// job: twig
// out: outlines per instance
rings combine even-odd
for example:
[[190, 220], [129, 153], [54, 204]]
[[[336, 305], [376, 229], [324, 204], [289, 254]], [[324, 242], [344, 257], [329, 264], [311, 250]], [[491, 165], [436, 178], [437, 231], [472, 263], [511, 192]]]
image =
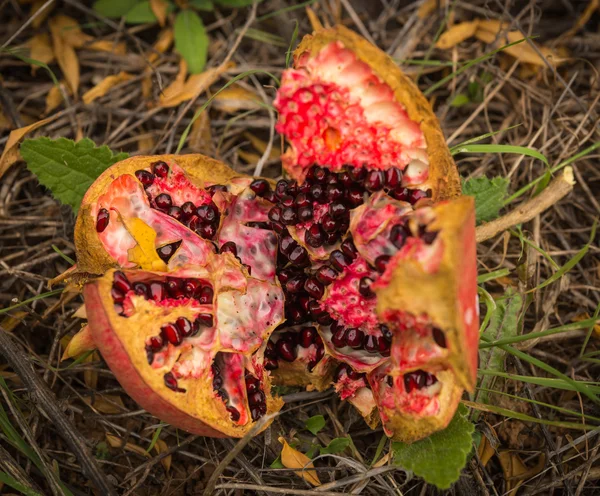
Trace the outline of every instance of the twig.
[[495, 220], [479, 226], [476, 230], [476, 238], [477, 242], [483, 242], [505, 231], [515, 225], [529, 221], [559, 201], [569, 193], [571, 192], [575, 183], [573, 176], [573, 171], [571, 167], [566, 167], [561, 176], [554, 179], [544, 191], [537, 196], [525, 202], [511, 212]]
[[54, 426], [78, 460], [82, 467], [83, 472], [103, 495], [116, 495], [115, 491], [108, 481], [98, 465], [95, 459], [91, 454], [84, 438], [59, 407], [55, 395], [36, 373], [28, 357], [12, 340], [8, 333], [0, 326], [0, 352], [22, 380], [38, 409], [41, 413], [51, 420]]
[[[224, 484], [221, 484], [214, 489], [246, 489], [256, 491], [262, 491], [273, 494], [287, 494], [303, 496], [314, 496], [315, 494], [314, 490], [300, 490], [287, 488], [283, 488], [245, 484], [228, 483]], [[319, 496], [343, 496], [348, 493], [333, 492], [329, 491], [327, 492], [319, 492]]]

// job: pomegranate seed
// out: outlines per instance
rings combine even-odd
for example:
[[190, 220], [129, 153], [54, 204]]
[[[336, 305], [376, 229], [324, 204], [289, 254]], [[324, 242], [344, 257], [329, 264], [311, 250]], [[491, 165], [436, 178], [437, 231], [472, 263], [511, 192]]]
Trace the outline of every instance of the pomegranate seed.
[[297, 212], [298, 219], [302, 222], [306, 222], [310, 221], [313, 218], [314, 214], [313, 206], [309, 205], [308, 206], [300, 207]]
[[144, 170], [138, 170], [135, 172], [135, 176], [142, 184], [144, 188], [148, 188], [149, 186], [153, 184], [155, 177], [151, 172]]
[[424, 191], [422, 190], [415, 189], [410, 192], [410, 195], [409, 200], [411, 204], [415, 204], [418, 200], [425, 198], [431, 198], [432, 194], [431, 190]]
[[332, 342], [336, 348], [341, 348], [345, 346], [346, 346], [346, 332], [347, 332], [346, 328], [340, 327], [335, 332], [332, 337]]
[[321, 307], [319, 302], [315, 300], [311, 300], [309, 303], [309, 311], [311, 315], [314, 319], [316, 319], [323, 315], [325, 312]]
[[210, 186], [206, 188], [206, 191], [212, 196], [217, 192], [226, 192], [228, 191], [228, 187], [224, 185], [215, 184]]
[[181, 240], [174, 242], [160, 247], [156, 250], [159, 257], [167, 264], [170, 259], [175, 253], [181, 244]]
[[390, 342], [384, 338], [383, 337], [379, 337], [378, 339], [377, 337], [377, 345], [379, 353], [385, 356], [390, 349]]
[[172, 206], [167, 210], [167, 214], [172, 217], [179, 221], [183, 219], [184, 216], [181, 208], [177, 206]]
[[181, 388], [178, 387], [178, 383], [177, 380], [172, 373], [173, 372], [169, 372], [164, 375], [164, 382], [167, 387], [172, 390], [176, 392], [185, 392], [185, 389]]
[[275, 370], [278, 368], [278, 363], [276, 359], [270, 358], [265, 358], [263, 362], [264, 367], [265, 369], [270, 371]]
[[307, 348], [312, 345], [315, 341], [317, 334], [317, 330], [313, 327], [306, 327], [301, 330], [300, 334], [299, 343], [303, 348]]
[[281, 218], [281, 215], [282, 211], [280, 207], [276, 206], [270, 210], [268, 214], [268, 218], [273, 222], [280, 222]]
[[124, 314], [124, 310], [123, 305], [119, 303], [116, 303], [112, 306], [114, 306], [114, 310], [118, 315], [125, 316]]
[[340, 219], [349, 213], [347, 208], [343, 203], [339, 202], [334, 202], [329, 205], [329, 210], [328, 208], [329, 215], [335, 219]]
[[201, 286], [201, 285], [200, 281], [193, 279], [188, 279], [190, 280], [185, 280], [183, 284], [183, 289], [185, 296], [189, 298], [193, 298]]
[[173, 278], [167, 280], [165, 284], [166, 284], [167, 291], [169, 295], [169, 297], [174, 298], [180, 298], [184, 296], [182, 284], [182, 280]]
[[248, 396], [248, 401], [251, 406], [263, 403], [265, 401], [265, 397], [263, 392], [259, 390], [258, 390], [249, 395]]
[[344, 192], [341, 187], [337, 184], [329, 184], [326, 188], [326, 193], [325, 191], [326, 196], [329, 201], [333, 202], [342, 198], [344, 193]]
[[365, 350], [371, 353], [375, 353], [378, 352], [378, 341], [376, 336], [371, 335], [367, 335], [365, 340], [364, 342], [364, 346]]
[[213, 224], [201, 224], [196, 228], [195, 232], [201, 237], [209, 240], [213, 239], [216, 233], [217, 229], [217, 227]]
[[212, 314], [206, 313], [200, 313], [196, 318], [195, 323], [199, 326], [209, 327], [209, 328], [213, 327], [213, 318]]
[[320, 316], [316, 319], [317, 323], [318, 323], [325, 326], [329, 325], [334, 321], [328, 313], [326, 313]]
[[297, 324], [301, 323], [306, 321], [306, 314], [300, 307], [295, 305], [291, 305], [285, 309], [286, 316], [292, 323]]
[[379, 273], [383, 273], [385, 270], [387, 265], [391, 258], [391, 256], [387, 255], [381, 255], [375, 259], [375, 266], [377, 270]]
[[287, 207], [282, 210], [281, 217], [281, 222], [285, 225], [292, 225], [296, 223], [297, 221], [297, 215], [295, 210], [291, 207]]
[[137, 282], [133, 284], [133, 289], [137, 295], [142, 296], [147, 300], [150, 296], [149, 288], [147, 284], [141, 282]]
[[447, 348], [447, 344], [446, 339], [444, 332], [440, 329], [436, 327], [435, 326], [432, 330], [432, 335], [435, 342], [439, 347], [443, 348]]
[[194, 214], [193, 214], [188, 221], [187, 224], [190, 230], [195, 231], [198, 227], [200, 225], [200, 221], [198, 217]]
[[300, 295], [297, 300], [299, 305], [303, 312], [308, 313], [309, 311], [309, 306], [310, 298], [306, 295]]
[[200, 220], [206, 223], [212, 223], [216, 220], [218, 216], [218, 212], [216, 206], [210, 204], [202, 205], [197, 208], [196, 213]]
[[319, 281], [326, 286], [330, 284], [336, 279], [338, 274], [337, 271], [328, 265], [323, 265], [316, 271], [315, 275], [318, 281]]
[[304, 285], [304, 288], [309, 295], [316, 299], [321, 299], [324, 294], [324, 286], [314, 277], [310, 277], [312, 278], [307, 279]]
[[298, 246], [298, 243], [289, 235], [285, 235], [287, 236], [282, 237], [280, 241], [280, 249], [281, 253], [287, 256]]
[[228, 241], [222, 245], [220, 249], [220, 253], [231, 253], [235, 256], [237, 256], [237, 245], [232, 241]]
[[199, 303], [207, 305], [208, 304], [212, 304], [214, 295], [214, 293], [213, 289], [209, 286], [203, 286], [199, 292], [198, 298], [197, 298]]
[[349, 203], [350, 203], [352, 207], [356, 207], [364, 203], [364, 195], [362, 191], [357, 187], [351, 187], [347, 192], [347, 199]]
[[324, 168], [316, 166], [313, 176], [315, 182], [320, 182], [324, 180], [327, 176], [328, 175], [328, 171]]
[[170, 195], [165, 193], [160, 193], [155, 199], [155, 203], [156, 207], [162, 210], [166, 210], [172, 206], [172, 199]]
[[252, 191], [258, 196], [263, 197], [270, 189], [270, 187], [269, 182], [263, 179], [256, 179], [249, 186]]
[[261, 411], [258, 407], [254, 406], [253, 405], [250, 410], [252, 420], [255, 421], [256, 421], [262, 417]]
[[317, 346], [316, 352], [315, 359], [317, 363], [322, 359], [325, 353], [324, 347], [322, 343], [319, 343]]
[[385, 184], [387, 188], [392, 189], [401, 183], [402, 176], [402, 172], [397, 167], [393, 167], [385, 171]]
[[334, 245], [339, 240], [339, 236], [338, 233], [327, 233], [325, 239], [325, 244], [329, 246]]
[[295, 346], [290, 342], [286, 340], [279, 340], [276, 344], [277, 351], [279, 357], [288, 362], [292, 362], [296, 359], [297, 355], [297, 350]]
[[123, 293], [127, 293], [128, 291], [132, 289], [132, 285], [128, 279], [122, 271], [117, 271], [114, 273], [113, 286]]
[[268, 191], [268, 192], [264, 194], [263, 198], [268, 201], [272, 203], [277, 203], [277, 198], [274, 191]]
[[332, 266], [340, 272], [342, 272], [352, 263], [348, 258], [342, 251], [338, 250], [334, 250], [330, 255], [329, 260]]
[[371, 285], [373, 281], [368, 277], [362, 277], [359, 283], [359, 291], [361, 295], [367, 299], [371, 299], [375, 297], [375, 293], [371, 290]]
[[163, 348], [164, 344], [164, 341], [160, 335], [156, 336], [149, 337], [148, 346], [151, 350], [155, 352], [158, 351]]
[[246, 388], [248, 392], [252, 392], [259, 391], [260, 389], [260, 381], [256, 378], [251, 375], [247, 375], [245, 378], [246, 386]]
[[288, 186], [288, 181], [284, 179], [277, 181], [275, 188], [275, 193], [277, 197], [281, 199], [283, 196], [287, 194]]
[[338, 230], [338, 224], [329, 214], [325, 214], [322, 219], [321, 223], [323, 230], [327, 233], [332, 233]]
[[301, 246], [296, 246], [289, 256], [289, 260], [293, 265], [302, 266], [308, 262], [308, 254], [305, 248]]
[[432, 374], [428, 373], [426, 373], [426, 379], [425, 386], [428, 387], [438, 382], [437, 378]]
[[175, 324], [181, 333], [183, 337], [187, 337], [191, 335], [193, 330], [193, 328], [192, 324], [187, 318], [183, 317], [179, 317], [176, 321], [176, 323]]
[[214, 375], [213, 384], [213, 390], [220, 390], [223, 385], [223, 378], [219, 375]]
[[167, 164], [163, 161], [158, 161], [152, 164], [153, 171], [156, 176], [164, 178], [167, 177], [167, 176], [169, 172], [169, 168]]
[[322, 185], [318, 184], [314, 184], [311, 188], [310, 192], [310, 196], [316, 201], [319, 203], [324, 204], [327, 202], [327, 198], [325, 192], [325, 190]]
[[348, 170], [351, 179], [356, 182], [359, 182], [363, 180], [367, 173], [367, 170], [363, 167], [359, 168], [350, 168], [349, 171]]
[[391, 343], [393, 336], [393, 334], [387, 325], [383, 324], [380, 324], [380, 329], [384, 338], [385, 339], [389, 342]]
[[115, 303], [121, 303], [123, 302], [125, 298], [125, 294], [120, 291], [119, 289], [114, 286], [111, 290], [111, 296]]
[[227, 406], [226, 409], [226, 410], [230, 415], [232, 421], [237, 422], [240, 418], [240, 413], [235, 407], [231, 406]]
[[196, 212], [196, 208], [194, 204], [190, 201], [184, 203], [181, 207], [183, 218], [188, 219], [192, 217], [195, 213]]
[[421, 235], [421, 239], [427, 244], [430, 244], [434, 242], [439, 232], [437, 231], [427, 231]]
[[337, 174], [337, 178], [339, 183], [346, 187], [351, 186], [351, 185], [353, 181], [350, 175], [347, 171], [343, 171]]
[[392, 227], [390, 234], [390, 240], [396, 248], [400, 249], [405, 244], [406, 240], [410, 235], [408, 228], [403, 224], [397, 224]]
[[387, 384], [389, 387], [393, 387], [393, 377], [391, 376], [387, 376], [386, 380]]
[[285, 287], [286, 291], [293, 294], [298, 293], [303, 289], [306, 277], [302, 274], [303, 275], [297, 275], [293, 277], [287, 281]]
[[351, 237], [348, 238], [342, 242], [340, 247], [342, 252], [348, 257], [352, 260], [353, 260], [357, 257], [358, 253], [358, 252], [354, 243]]
[[103, 208], [99, 210], [96, 223], [96, 232], [101, 233], [105, 230], [109, 223], [110, 217], [110, 215], [107, 209]]
[[365, 188], [369, 191], [372, 192], [378, 191], [382, 189], [384, 184], [385, 177], [383, 172], [379, 170], [372, 170], [374, 171], [369, 171], [364, 181]]
[[299, 193], [296, 197], [294, 201], [294, 202], [297, 207], [306, 207], [311, 205], [311, 203], [306, 193]]
[[279, 281], [283, 284], [285, 284], [289, 279], [298, 274], [298, 270], [293, 268], [285, 268], [287, 269], [282, 269], [278, 274]]
[[150, 285], [150, 295], [153, 300], [158, 302], [164, 300], [166, 297], [166, 289], [164, 284], [160, 282], [151, 282]]
[[349, 367], [346, 363], [341, 363], [337, 368], [334, 374], [334, 382], [338, 382], [344, 375], [347, 375]]
[[268, 341], [266, 347], [264, 354], [266, 358], [276, 358], [277, 356], [276, 350], [273, 341]]
[[167, 323], [161, 327], [161, 334], [166, 342], [167, 341], [173, 345], [177, 346], [181, 344], [183, 336], [177, 326], [171, 323]]
[[265, 229], [270, 230], [271, 228], [271, 224], [267, 222], [247, 222], [246, 226], [261, 229]]
[[362, 348], [364, 337], [364, 332], [356, 328], [348, 328], [346, 334], [346, 344], [354, 349], [358, 349]]
[[321, 228], [318, 224], [314, 224], [305, 232], [305, 240], [306, 244], [314, 248], [318, 248], [318, 247], [322, 246], [325, 240], [325, 235]]
[[295, 200], [293, 196], [286, 194], [281, 197], [280, 202], [284, 207], [291, 207], [295, 205]]

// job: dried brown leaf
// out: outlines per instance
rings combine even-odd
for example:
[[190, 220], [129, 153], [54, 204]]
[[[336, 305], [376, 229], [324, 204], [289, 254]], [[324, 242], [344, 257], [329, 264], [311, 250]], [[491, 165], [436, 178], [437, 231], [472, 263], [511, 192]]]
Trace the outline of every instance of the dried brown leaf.
[[95, 86], [82, 95], [83, 103], [88, 104], [103, 96], [112, 88], [122, 82], [127, 81], [134, 77], [130, 74], [123, 71], [116, 75], [108, 76], [105, 78]]
[[[158, 454], [168, 451], [169, 447], [165, 441], [161, 439], [157, 439], [155, 444], [153, 448], [156, 452]], [[162, 464], [166, 472], [169, 472], [171, 466], [172, 460], [172, 455], [169, 455], [161, 460], [161, 464]]]
[[174, 40], [174, 34], [172, 28], [167, 28], [162, 30], [153, 46], [153, 51], [148, 55], [148, 59], [150, 63], [154, 62], [159, 58], [159, 54], [166, 52], [172, 44]]
[[17, 325], [19, 325], [28, 314], [28, 311], [17, 311], [9, 315], [4, 318], [0, 323], [0, 327], [2, 327], [5, 331], [10, 332], [14, 330]]
[[169, 7], [169, 3], [165, 0], [150, 0], [150, 8], [157, 18], [160, 26], [164, 27], [166, 22], [167, 16], [167, 12]]
[[211, 150], [211, 145], [212, 137], [208, 112], [203, 112], [194, 122], [189, 137], [189, 145], [192, 150], [199, 152], [207, 152]]
[[[54, 61], [55, 55], [51, 44], [49, 35], [46, 33], [42, 33], [34, 36], [29, 40], [27, 44], [30, 49], [30, 58], [46, 64], [49, 64]], [[39, 69], [39, 66], [31, 64], [32, 74], [35, 74], [36, 70]]]
[[443, 8], [446, 4], [448, 0], [427, 0], [422, 3], [417, 11], [417, 17], [420, 19], [424, 19], [428, 17], [435, 11], [438, 7]]
[[[95, 390], [97, 389], [98, 377], [98, 370], [84, 370], [84, 382], [89, 389]], [[93, 352], [83, 360], [83, 363], [90, 363], [101, 360], [99, 355], [98, 352]]]
[[[61, 340], [61, 344], [66, 347], [61, 358], [61, 361], [71, 358], [75, 358], [85, 352], [96, 349], [96, 346], [94, 342], [88, 326], [86, 325], [76, 334], [71, 338], [65, 346], [65, 342]], [[66, 336], [67, 340], [70, 337]]]
[[97, 40], [84, 46], [85, 48], [91, 50], [112, 53], [119, 55], [126, 55], [126, 44], [123, 42], [115, 43], [114, 41], [106, 40]]
[[301, 477], [314, 486], [320, 486], [321, 482], [319, 479], [315, 470], [305, 470], [309, 468], [314, 468], [314, 465], [310, 459], [306, 455], [291, 447], [283, 437], [279, 437], [279, 441], [283, 446], [281, 454], [281, 462], [286, 468], [299, 469], [304, 469], [304, 470], [293, 472], [297, 475]]
[[50, 21], [51, 30], [55, 30], [59, 36], [63, 39], [65, 43], [75, 48], [81, 48], [85, 44], [94, 40], [94, 37], [83, 32], [80, 27], [78, 22], [71, 17], [64, 15], [55, 15]]
[[64, 16], [57, 16], [50, 19], [49, 24], [51, 32], [54, 51], [58, 64], [61, 69], [72, 94], [77, 94], [80, 80], [80, 69], [78, 59], [72, 44], [67, 42], [63, 35], [70, 31], [65, 29], [65, 25]]
[[142, 133], [138, 139], [138, 152], [149, 152], [153, 149], [155, 145], [155, 141], [153, 135], [149, 133]]
[[64, 91], [68, 93], [68, 87], [63, 80], [58, 86], [52, 86], [49, 91], [46, 97], [45, 104], [45, 113], [46, 115], [50, 113], [55, 109], [64, 101], [63, 92]]
[[236, 84], [224, 89], [214, 97], [213, 104], [216, 109], [229, 113], [234, 113], [240, 110], [246, 110], [260, 107], [257, 102], [259, 100], [257, 95], [253, 92], [244, 88], [239, 85]]
[[147, 458], [151, 458], [151, 455], [142, 447], [130, 442], [124, 444], [122, 439], [118, 437], [111, 434], [106, 433], [105, 435], [107, 442], [111, 447], [116, 448], [121, 448], [127, 451], [132, 452]]
[[506, 483], [507, 496], [516, 496], [518, 488], [522, 485], [524, 481], [538, 474], [544, 469], [545, 463], [545, 454], [541, 454], [535, 467], [528, 469], [517, 454], [511, 451], [502, 451], [497, 455], [501, 465]]
[[478, 25], [478, 20], [473, 20], [475, 21], [462, 22], [451, 27], [441, 35], [435, 46], [436, 48], [443, 49], [450, 49], [467, 39], [475, 35]]
[[[267, 148], [268, 144], [267, 142], [249, 132], [244, 132], [244, 137], [249, 140], [252, 145], [256, 150], [262, 154], [264, 154]], [[269, 157], [270, 160], [277, 160], [280, 156], [280, 150], [276, 147], [272, 147]]]
[[54, 9], [56, 5], [56, 2], [52, 2], [51, 4], [46, 6], [44, 10], [38, 15], [34, 15], [47, 3], [47, 0], [35, 0], [32, 4], [30, 15], [33, 18], [32, 23], [32, 27], [35, 29], [39, 29], [40, 27]]
[[590, 0], [588, 4], [583, 12], [571, 28], [560, 37], [561, 40], [565, 40], [573, 37], [590, 19], [593, 14], [596, 10], [600, 9], [600, 0]]
[[83, 401], [97, 411], [106, 414], [120, 414], [126, 411], [123, 401], [119, 395], [95, 395], [92, 397], [84, 397]]

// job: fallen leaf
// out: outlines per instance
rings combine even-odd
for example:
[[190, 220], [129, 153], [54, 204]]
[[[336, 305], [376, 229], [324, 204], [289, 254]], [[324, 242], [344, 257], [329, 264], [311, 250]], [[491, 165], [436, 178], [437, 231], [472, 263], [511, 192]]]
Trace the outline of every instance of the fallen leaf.
[[283, 437], [279, 437], [279, 441], [283, 446], [281, 454], [281, 462], [285, 467], [295, 469], [300, 468], [305, 470], [293, 472], [297, 475], [301, 477], [314, 486], [320, 486], [321, 483], [315, 470], [306, 470], [306, 468], [314, 468], [314, 465], [310, 459], [304, 454], [291, 447]]
[[80, 78], [80, 69], [78, 59], [72, 44], [66, 42], [62, 35], [65, 32], [63, 24], [59, 18], [64, 16], [58, 16], [50, 19], [49, 24], [51, 32], [54, 51], [58, 64], [61, 69], [72, 94], [77, 94]]
[[261, 155], [258, 154], [253, 152], [247, 152], [241, 149], [237, 151], [237, 153], [241, 159], [242, 158], [247, 164], [256, 164], [261, 159]]
[[374, 464], [373, 463], [373, 468], [376, 468], [381, 467], [387, 464], [388, 464], [389, 461], [393, 453], [389, 452], [385, 455], [378, 461]]
[[482, 435], [482, 438], [478, 448], [478, 455], [481, 462], [483, 466], [486, 466], [489, 461], [496, 453], [496, 452], [486, 435]]
[[259, 108], [258, 101], [258, 96], [253, 92], [244, 88], [240, 85], [234, 84], [224, 89], [216, 95], [213, 101], [213, 104], [215, 108], [221, 111], [229, 113], [234, 113], [240, 110], [245, 110]]
[[13, 125], [11, 121], [7, 116], [3, 114], [1, 110], [0, 111], [0, 130], [6, 130], [10, 129], [14, 126]]
[[545, 463], [545, 454], [541, 454], [535, 467], [528, 469], [516, 453], [509, 451], [504, 451], [497, 454], [502, 468], [506, 484], [507, 496], [516, 496], [518, 488], [522, 485], [524, 481], [538, 474], [544, 469]]
[[[168, 451], [169, 447], [165, 441], [161, 439], [157, 439], [155, 444], [153, 448], [157, 454]], [[172, 455], [169, 455], [161, 460], [161, 463], [165, 469], [166, 472], [169, 472], [171, 465], [172, 459]]]
[[92, 397], [84, 397], [83, 400], [86, 404], [90, 405], [93, 409], [101, 413], [108, 414], [120, 414], [126, 411], [125, 406], [120, 396], [114, 395], [95, 395]]
[[153, 46], [153, 51], [148, 55], [148, 59], [150, 63], [154, 62], [158, 59], [160, 55], [168, 50], [172, 44], [174, 40], [174, 34], [172, 28], [167, 28], [162, 30]]
[[86, 105], [103, 96], [112, 88], [122, 82], [127, 81], [134, 77], [130, 74], [123, 71], [116, 75], [108, 76], [105, 78], [95, 86], [82, 95], [82, 100]]
[[87, 314], [85, 304], [82, 304], [73, 314], [70, 318], [74, 318], [87, 319]]
[[[96, 390], [98, 382], [98, 370], [84, 370], [84, 382], [88, 388], [92, 390]], [[91, 363], [99, 360], [100, 358], [98, 352], [93, 352], [83, 360], [82, 363]]]
[[76, 334], [71, 338], [66, 346], [60, 361], [72, 358], [74, 358], [88, 351], [94, 350], [97, 348], [94, 342], [88, 326], [86, 325]]
[[[56, 2], [53, 2], [49, 5], [47, 5], [47, 0], [36, 0], [32, 3], [32, 7], [30, 13], [30, 17], [32, 17], [32, 27], [37, 30], [43, 23], [56, 6]], [[47, 6], [40, 14], [36, 15], [43, 5]]]
[[573, 37], [590, 19], [595, 10], [600, 9], [600, 0], [591, 0], [575, 23], [569, 30], [559, 37], [559, 39], [564, 40]]
[[54, 85], [50, 89], [46, 97], [45, 104], [45, 115], [49, 114], [61, 104], [64, 100], [63, 95], [61, 88], [62, 87], [63, 91], [69, 91], [64, 81], [62, 81], [59, 86]]
[[[30, 49], [30, 58], [49, 65], [55, 58], [54, 52], [48, 34], [42, 33], [34, 36], [29, 40], [27, 44]], [[32, 74], [35, 74], [36, 70], [39, 69], [39, 66], [32, 64], [31, 67]]]
[[15, 328], [18, 325], [22, 322], [24, 317], [28, 316], [28, 312], [24, 311], [16, 311], [6, 317], [0, 322], [0, 326], [7, 332], [12, 332]]
[[58, 113], [50, 117], [21, 128], [15, 129], [10, 133], [3, 152], [0, 158], [0, 179], [6, 171], [20, 156], [16, 146], [23, 137], [29, 133], [50, 122], [58, 117]]
[[122, 439], [116, 436], [106, 433], [105, 436], [108, 443], [111, 447], [116, 448], [121, 448], [147, 458], [151, 458], [151, 455], [142, 447], [130, 442], [124, 444]]
[[[252, 145], [256, 150], [262, 154], [264, 154], [267, 148], [267, 142], [250, 133], [251, 132], [245, 132], [244, 137], [249, 140]], [[280, 150], [276, 147], [272, 145], [271, 151], [269, 157], [270, 160], [277, 160], [280, 156]]]
[[155, 145], [155, 141], [152, 134], [148, 133], [141, 133], [138, 139], [138, 152], [149, 152], [153, 149]]
[[318, 31], [322, 29], [323, 29], [323, 25], [317, 15], [311, 7], [307, 6], [306, 8], [305, 6], [306, 13], [310, 23], [313, 30], [314, 31]]
[[132, 218], [128, 219], [121, 217], [122, 220], [127, 230], [136, 241], [136, 245], [128, 251], [129, 260], [133, 263], [137, 264], [141, 269], [147, 270], [166, 271], [167, 267], [164, 261], [158, 256], [155, 243], [157, 235], [155, 231], [142, 220], [138, 218]]
[[478, 26], [478, 20], [473, 20], [475, 21], [464, 22], [454, 25], [441, 35], [435, 46], [436, 48], [443, 49], [450, 49], [467, 39], [474, 36]]
[[150, 0], [150, 7], [152, 11], [157, 18], [160, 26], [163, 27], [165, 26], [169, 4], [166, 0]]
[[198, 118], [194, 121], [189, 137], [189, 145], [192, 150], [200, 152], [204, 151], [206, 152], [210, 151], [212, 138], [209, 117], [207, 112], [202, 112]]
[[[590, 313], [581, 313], [583, 314], [579, 314], [572, 318], [573, 323], [574, 322], [579, 322], [585, 320], [587, 320], [591, 318], [589, 314]], [[596, 323], [593, 327], [594, 335], [596, 338], [600, 338], [600, 323]]]
[[446, 4], [448, 0], [427, 0], [422, 3], [417, 11], [417, 17], [420, 19], [424, 19], [434, 12], [438, 7], [443, 8]]
[[119, 55], [126, 55], [126, 43], [122, 42], [115, 43], [114, 41], [106, 40], [96, 40], [91, 43], [87, 44], [84, 48], [96, 51], [100, 51], [104, 52], [113, 53]]
[[71, 17], [64, 15], [55, 15], [50, 21], [51, 29], [56, 30], [57, 34], [63, 39], [65, 43], [75, 48], [81, 48], [85, 44], [94, 40], [94, 37], [83, 32], [80, 27], [78, 22]]

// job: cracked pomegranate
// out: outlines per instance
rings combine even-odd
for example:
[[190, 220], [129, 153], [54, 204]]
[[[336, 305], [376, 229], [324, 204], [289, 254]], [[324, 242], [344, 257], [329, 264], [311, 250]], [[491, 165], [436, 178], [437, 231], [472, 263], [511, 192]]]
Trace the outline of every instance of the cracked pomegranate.
[[405, 442], [419, 439], [443, 427], [450, 421], [464, 388], [472, 389], [476, 371], [478, 328], [473, 201], [461, 197], [458, 175], [428, 102], [385, 54], [341, 26], [305, 38], [296, 52], [294, 69], [285, 70], [275, 103], [280, 116], [276, 127], [290, 145], [282, 160], [289, 177], [276, 182], [236, 174], [222, 164], [198, 155], [130, 158], [111, 167], [91, 187], [80, 210], [76, 231], [79, 270], [104, 275], [85, 284], [84, 294], [92, 337], [111, 369], [130, 395], [149, 411], [181, 428], [206, 435], [242, 436], [260, 418], [281, 408], [281, 399], [271, 396], [271, 382], [323, 390], [333, 384], [342, 399], [353, 403], [372, 427], [381, 422], [387, 434]]

